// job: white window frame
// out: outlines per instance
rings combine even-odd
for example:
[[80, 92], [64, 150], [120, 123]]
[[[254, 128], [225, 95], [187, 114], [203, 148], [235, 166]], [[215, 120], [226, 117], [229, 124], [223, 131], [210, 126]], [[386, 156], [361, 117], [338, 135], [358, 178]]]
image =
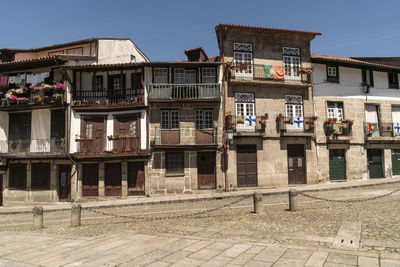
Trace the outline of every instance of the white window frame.
[[328, 103], [327, 106], [327, 118], [330, 119], [336, 119], [337, 122], [341, 122], [344, 118], [344, 108], [339, 106], [338, 104], [340, 103], [336, 102], [333, 102], [329, 101], [329, 102], [334, 104], [334, 107], [328, 107]]
[[202, 78], [201, 82], [204, 83], [216, 83], [216, 69], [214, 68], [202, 68], [201, 72], [202, 76]]
[[291, 131], [302, 131], [304, 128], [304, 118], [303, 101], [302, 96], [296, 95], [286, 95], [285, 98], [285, 114], [286, 120], [293, 119], [292, 123], [286, 125], [286, 130]]
[[335, 66], [328, 66], [327, 69], [327, 75], [330, 77], [337, 77], [337, 67]]
[[[253, 49], [252, 44], [244, 43], [235, 43], [233, 44], [234, 56], [234, 65], [240, 68], [236, 70], [235, 71], [235, 77], [242, 78], [252, 78], [253, 76]], [[246, 65], [246, 69], [245, 70], [241, 70], [240, 66], [242, 65]]]
[[254, 94], [250, 93], [236, 93], [235, 96], [235, 110], [236, 118], [242, 117], [244, 121], [244, 123], [237, 123], [236, 126], [236, 130], [239, 131], [255, 131], [257, 121], [256, 120], [255, 111], [255, 107]]
[[285, 56], [284, 54], [283, 58], [283, 62], [285, 70], [285, 80], [301, 81], [301, 75], [299, 71], [301, 67], [301, 58], [298, 56]]

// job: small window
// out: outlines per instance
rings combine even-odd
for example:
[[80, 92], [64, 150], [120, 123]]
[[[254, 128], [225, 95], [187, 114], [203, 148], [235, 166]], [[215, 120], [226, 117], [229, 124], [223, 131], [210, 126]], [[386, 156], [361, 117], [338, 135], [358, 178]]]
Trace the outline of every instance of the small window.
[[367, 70], [362, 70], [362, 85], [369, 85], [370, 87], [374, 87], [373, 71]]
[[83, 47], [78, 47], [76, 48], [68, 49], [66, 50], [66, 54], [79, 55], [83, 55]]
[[50, 52], [49, 51], [48, 56], [52, 56], [60, 54], [64, 54], [64, 50], [58, 50], [60, 51], [56, 51]]
[[131, 63], [136, 63], [136, 57], [133, 55], [131, 55]]
[[170, 173], [177, 174], [183, 174], [184, 172], [184, 153], [182, 152], [166, 152], [166, 172], [172, 174]]
[[214, 68], [202, 68], [202, 83], [215, 83], [216, 81], [216, 69]]
[[154, 71], [154, 83], [168, 83], [168, 68], [155, 68]]
[[388, 77], [389, 89], [399, 89], [398, 76], [398, 74], [396, 73], [388, 73]]
[[120, 77], [111, 77], [112, 81], [111, 80], [112, 84], [112, 88], [115, 89], [121, 89], [121, 81]]
[[50, 163], [32, 163], [31, 167], [32, 171], [31, 176], [32, 189], [50, 189]]
[[344, 115], [343, 102], [327, 102], [327, 118], [330, 119], [336, 119], [337, 121], [341, 121], [344, 119]]
[[93, 123], [92, 122], [88, 122], [86, 123], [85, 136], [87, 138], [92, 138], [93, 134], [92, 136]]
[[339, 71], [338, 66], [327, 66], [327, 80], [328, 82], [332, 82], [339, 83]]
[[97, 76], [95, 78], [95, 90], [98, 91], [102, 91], [103, 89], [103, 76], [101, 75]]
[[211, 110], [204, 110], [200, 109], [195, 111], [195, 124], [196, 130], [200, 130], [213, 129], [213, 111]]
[[164, 130], [175, 130], [179, 129], [179, 110], [162, 110], [161, 113], [161, 129]]

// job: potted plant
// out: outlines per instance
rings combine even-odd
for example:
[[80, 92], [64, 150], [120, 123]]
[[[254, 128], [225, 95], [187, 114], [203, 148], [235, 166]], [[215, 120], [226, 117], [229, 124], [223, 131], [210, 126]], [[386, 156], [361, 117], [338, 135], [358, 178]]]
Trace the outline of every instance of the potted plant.
[[286, 124], [292, 124], [293, 122], [293, 117], [289, 117], [288, 119], [284, 121]]
[[28, 102], [29, 100], [29, 98], [25, 97], [19, 97], [17, 100], [18, 104], [24, 104]]
[[329, 124], [335, 124], [336, 122], [336, 118], [329, 118], [328, 121]]
[[57, 93], [56, 93], [52, 95], [52, 99], [56, 102], [62, 102], [63, 98], [63, 94]]
[[280, 121], [284, 119], [284, 117], [282, 113], [279, 113], [276, 119], [278, 121]]
[[237, 122], [236, 120], [237, 124], [243, 124], [244, 122], [244, 117], [240, 116], [238, 117], [237, 118]]

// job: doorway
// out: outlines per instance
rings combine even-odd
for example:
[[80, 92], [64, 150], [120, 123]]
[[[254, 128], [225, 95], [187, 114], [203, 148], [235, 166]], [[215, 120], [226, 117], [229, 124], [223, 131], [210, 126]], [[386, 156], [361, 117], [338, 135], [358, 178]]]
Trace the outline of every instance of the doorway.
[[383, 172], [382, 161], [382, 150], [380, 149], [368, 149], [367, 152], [368, 163], [369, 177], [372, 178], [384, 178]]
[[92, 163], [90, 164], [83, 164], [82, 167], [82, 196], [98, 196], [98, 189], [99, 177], [98, 164], [96, 163]]
[[121, 182], [122, 178], [121, 173], [121, 163], [105, 163], [105, 196], [122, 196], [122, 189]]
[[216, 159], [215, 152], [198, 152], [197, 155], [197, 173], [198, 185], [198, 189], [215, 189], [216, 185], [215, 180], [215, 173]]
[[257, 150], [256, 145], [237, 145], [237, 181], [238, 187], [248, 187], [257, 186]]
[[304, 145], [298, 144], [294, 144], [296, 145], [287, 145], [288, 161], [288, 183], [291, 184], [305, 184], [306, 182], [305, 169], [305, 158]]
[[58, 192], [59, 196], [59, 201], [70, 201], [71, 197], [71, 165], [58, 165], [59, 169], [58, 175], [59, 177], [58, 182], [59, 188]]

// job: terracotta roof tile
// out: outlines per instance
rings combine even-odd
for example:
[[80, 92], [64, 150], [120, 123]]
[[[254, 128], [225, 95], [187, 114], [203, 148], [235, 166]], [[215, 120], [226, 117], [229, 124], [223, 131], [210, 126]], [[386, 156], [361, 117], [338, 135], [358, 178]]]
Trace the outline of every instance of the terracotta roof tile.
[[254, 26], [241, 25], [233, 24], [220, 24], [215, 27], [217, 33], [219, 30], [230, 29], [239, 29], [252, 31], [265, 32], [283, 33], [304, 34], [316, 36], [317, 35], [321, 35], [321, 33], [319, 32], [315, 32], [299, 30], [284, 29]]
[[400, 70], [400, 67], [386, 64], [382, 64], [370, 62], [352, 58], [347, 57], [331, 56], [323, 55], [319, 55], [313, 54], [312, 56], [311, 54], [311, 59], [319, 60], [323, 60], [340, 63], [346, 63], [355, 64], [380, 68], [387, 68], [391, 69]]

